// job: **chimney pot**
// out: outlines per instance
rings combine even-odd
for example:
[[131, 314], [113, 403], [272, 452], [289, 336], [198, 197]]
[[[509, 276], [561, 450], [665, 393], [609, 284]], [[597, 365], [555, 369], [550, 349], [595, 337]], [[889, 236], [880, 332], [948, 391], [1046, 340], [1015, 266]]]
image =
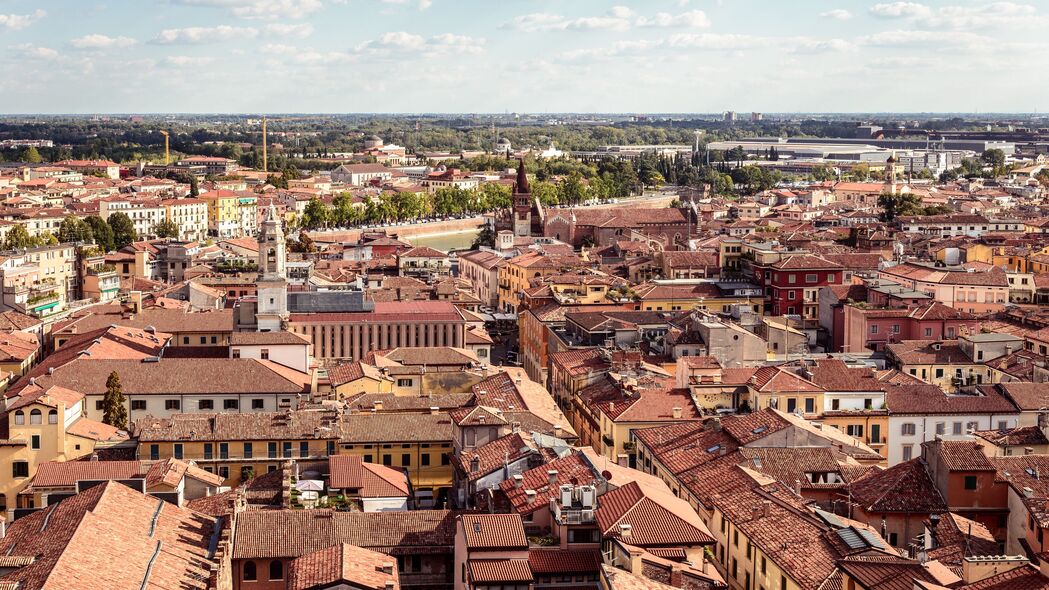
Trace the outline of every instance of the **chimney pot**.
[[548, 477], [550, 485], [556, 485], [558, 480], [558, 470], [548, 470]]

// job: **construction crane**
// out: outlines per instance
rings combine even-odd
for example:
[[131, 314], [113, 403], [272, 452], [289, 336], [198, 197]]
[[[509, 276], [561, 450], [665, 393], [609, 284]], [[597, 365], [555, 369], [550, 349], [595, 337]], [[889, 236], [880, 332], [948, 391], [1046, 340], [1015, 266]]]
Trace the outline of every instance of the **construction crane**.
[[165, 148], [165, 166], [168, 166], [170, 164], [169, 151], [169, 131], [161, 130], [158, 132], [164, 136]]
[[268, 150], [267, 127], [267, 120], [279, 121], [317, 120], [317, 117], [296, 117], [270, 118], [262, 116], [261, 120], [262, 142], [262, 155], [263, 163], [262, 168], [264, 173], [268, 173]]

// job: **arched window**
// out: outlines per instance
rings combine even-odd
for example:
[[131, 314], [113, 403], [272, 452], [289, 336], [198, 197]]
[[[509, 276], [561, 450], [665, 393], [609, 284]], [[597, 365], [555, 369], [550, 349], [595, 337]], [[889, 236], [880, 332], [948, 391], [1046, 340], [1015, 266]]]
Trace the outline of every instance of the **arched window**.
[[23, 410], [16, 410], [14, 417], [14, 423], [17, 425], [21, 425], [25, 424], [25, 418]]
[[283, 579], [283, 565], [281, 561], [277, 560], [271, 560], [269, 567], [269, 580], [279, 580]]
[[254, 561], [246, 561], [243, 565], [242, 579], [246, 581], [253, 581], [257, 580], [257, 576], [256, 565]]
[[58, 413], [56, 409], [50, 409], [48, 416], [48, 424], [57, 424]]
[[42, 412], [38, 409], [33, 409], [30, 413], [30, 424], [42, 424]]

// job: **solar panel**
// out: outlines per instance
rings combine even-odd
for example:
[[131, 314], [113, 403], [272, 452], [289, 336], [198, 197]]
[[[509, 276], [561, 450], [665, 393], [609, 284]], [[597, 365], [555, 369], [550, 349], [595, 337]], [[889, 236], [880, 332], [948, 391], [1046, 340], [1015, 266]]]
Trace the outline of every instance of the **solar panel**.
[[853, 528], [843, 528], [835, 531], [845, 544], [851, 549], [862, 549], [868, 546], [867, 544]]
[[846, 525], [835, 515], [831, 513], [822, 510], [816, 509], [815, 511], [818, 516], [828, 524], [836, 528], [842, 528]]
[[858, 530], [859, 534], [866, 540], [868, 544], [874, 547], [883, 548], [887, 548], [884, 542], [875, 534], [868, 530]]

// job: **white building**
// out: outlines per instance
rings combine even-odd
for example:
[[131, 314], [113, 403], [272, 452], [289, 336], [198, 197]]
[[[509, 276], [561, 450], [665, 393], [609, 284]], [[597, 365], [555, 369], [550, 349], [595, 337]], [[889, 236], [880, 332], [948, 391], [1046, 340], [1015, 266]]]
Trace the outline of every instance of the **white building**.
[[167, 219], [167, 212], [165, 206], [157, 199], [132, 199], [118, 196], [99, 200], [99, 216], [104, 220], [108, 220], [113, 213], [121, 212], [127, 215], [131, 220], [138, 238], [147, 238], [154, 237], [154, 227]]

